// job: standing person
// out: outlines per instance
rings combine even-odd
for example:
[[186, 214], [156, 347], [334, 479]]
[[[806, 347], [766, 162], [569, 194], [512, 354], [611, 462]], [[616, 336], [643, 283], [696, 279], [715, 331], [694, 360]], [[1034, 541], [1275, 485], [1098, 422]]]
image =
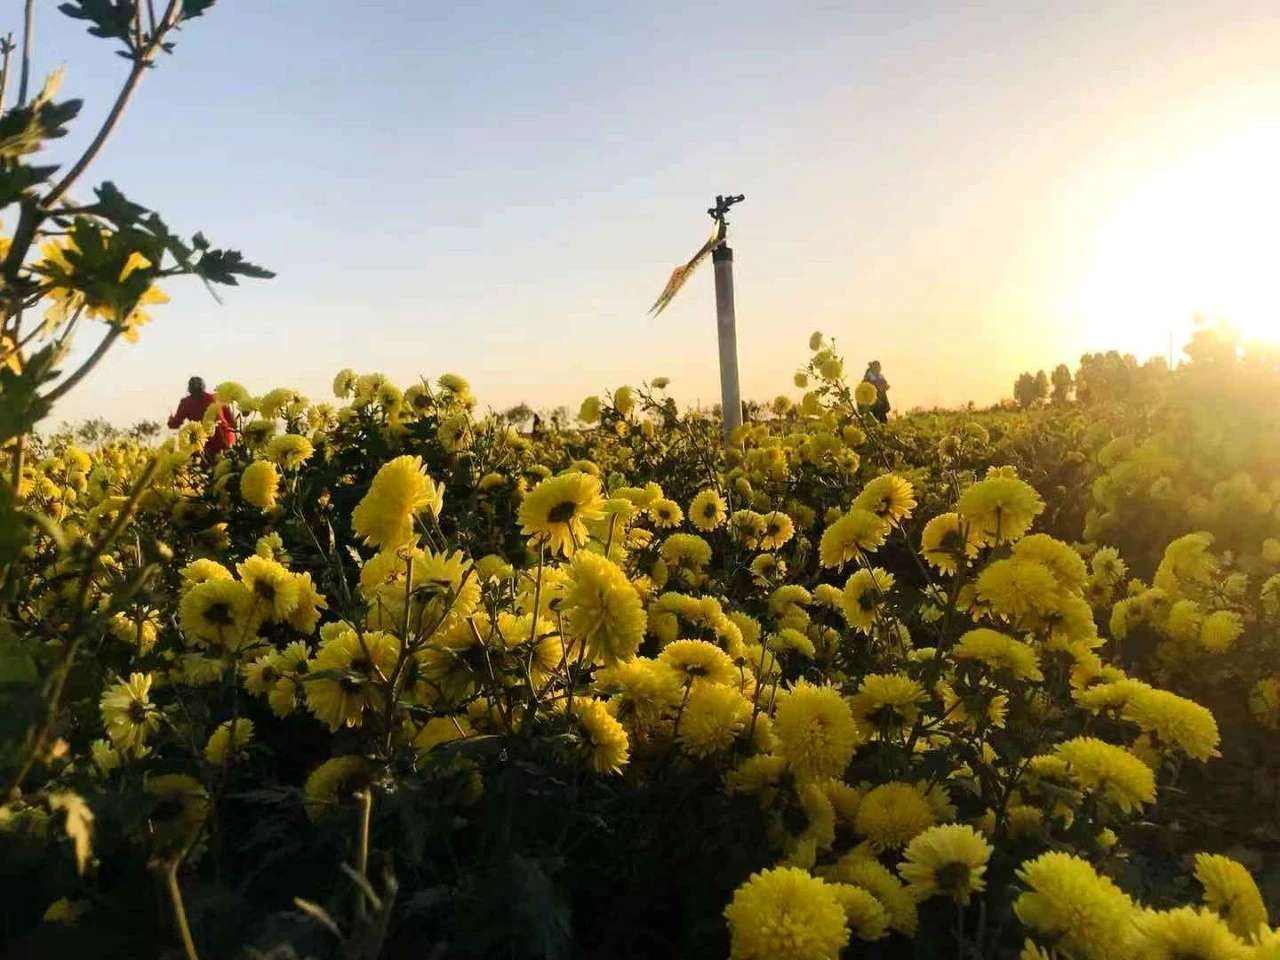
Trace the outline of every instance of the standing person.
[[[182, 398], [175, 413], [167, 419], [169, 428], [174, 429], [189, 421], [202, 421], [205, 413], [210, 405], [216, 400], [213, 394], [207, 392], [202, 377], [194, 376], [188, 380], [188, 394]], [[203, 452], [206, 461], [229, 448], [235, 442], [235, 432], [225, 406], [219, 410], [212, 434], [206, 443]]]
[[869, 365], [863, 379], [874, 386], [877, 392], [877, 399], [871, 410], [872, 415], [882, 423], [887, 422], [890, 406], [887, 394], [890, 387], [883, 375], [880, 361], [874, 359]]

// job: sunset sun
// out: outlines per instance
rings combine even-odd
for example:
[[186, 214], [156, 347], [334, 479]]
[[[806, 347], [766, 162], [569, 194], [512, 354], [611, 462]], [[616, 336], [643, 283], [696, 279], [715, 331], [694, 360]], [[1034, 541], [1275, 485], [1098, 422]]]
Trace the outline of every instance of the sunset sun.
[[1081, 289], [1080, 304], [1090, 343], [1112, 343], [1139, 354], [1164, 353], [1171, 336], [1175, 349], [1183, 343], [1196, 315], [1230, 324], [1247, 340], [1280, 341], [1280, 275], [1275, 254], [1280, 211], [1280, 125], [1256, 126], [1158, 169], [1104, 218], [1096, 235], [1091, 268]]

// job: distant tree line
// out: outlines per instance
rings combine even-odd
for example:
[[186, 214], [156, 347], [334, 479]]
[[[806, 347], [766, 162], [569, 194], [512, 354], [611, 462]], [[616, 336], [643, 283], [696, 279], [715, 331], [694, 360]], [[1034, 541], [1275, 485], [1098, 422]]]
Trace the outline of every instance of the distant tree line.
[[1014, 382], [1013, 397], [1018, 406], [1025, 409], [1048, 403], [1060, 404], [1075, 400], [1082, 403], [1100, 402], [1141, 394], [1152, 388], [1170, 372], [1165, 358], [1157, 357], [1140, 364], [1132, 354], [1110, 351], [1103, 353], [1090, 353], [1083, 356], [1074, 376], [1066, 364], [1060, 364], [1048, 375], [1043, 369], [1033, 373], [1022, 372]]
[[71, 423], [63, 423], [49, 440], [63, 440], [91, 449], [119, 439], [132, 439], [144, 442], [150, 441], [159, 435], [162, 428], [159, 422], [151, 420], [142, 420], [125, 429], [120, 428], [103, 418], [99, 417]]

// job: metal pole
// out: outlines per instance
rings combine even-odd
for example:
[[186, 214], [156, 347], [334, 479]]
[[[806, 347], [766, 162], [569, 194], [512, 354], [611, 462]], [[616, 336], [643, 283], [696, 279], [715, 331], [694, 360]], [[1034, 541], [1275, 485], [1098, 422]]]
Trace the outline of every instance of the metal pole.
[[734, 429], [742, 424], [742, 410], [738, 368], [733, 278], [733, 256], [731, 248], [723, 242], [713, 252], [722, 403], [723, 430], [726, 439]]

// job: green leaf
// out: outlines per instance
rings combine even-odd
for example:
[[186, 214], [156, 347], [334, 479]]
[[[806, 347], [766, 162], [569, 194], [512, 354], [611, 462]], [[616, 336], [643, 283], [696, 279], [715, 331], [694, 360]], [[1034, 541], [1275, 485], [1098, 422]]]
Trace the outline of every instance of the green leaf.
[[0, 443], [28, 432], [51, 411], [51, 405], [38, 393], [41, 387], [57, 376], [56, 364], [61, 360], [62, 351], [52, 343], [30, 356], [20, 374], [7, 367], [0, 367]]
[[119, 227], [131, 226], [139, 222], [150, 210], [127, 199], [112, 181], [106, 181], [95, 189], [98, 200], [93, 209], [95, 213]]
[[[117, 322], [121, 322], [134, 310], [157, 276], [165, 247], [149, 232], [134, 226], [121, 226], [113, 231], [100, 222], [85, 216], [76, 216], [69, 232], [74, 245], [63, 251], [66, 265], [44, 260], [38, 267], [38, 272], [53, 281], [56, 286], [80, 292], [84, 303], [90, 310], [102, 310]], [[150, 265], [139, 267], [130, 260], [136, 252], [141, 254]], [[111, 202], [124, 202], [123, 197], [115, 198], [108, 194]]]
[[68, 838], [72, 841], [78, 873], [83, 874], [92, 852], [92, 834], [94, 815], [86, 802], [78, 794], [71, 792], [50, 794], [49, 803], [52, 810], [61, 810], [65, 812], [65, 830]]
[[4, 207], [19, 200], [35, 186], [44, 182], [59, 168], [55, 166], [27, 166], [13, 159], [0, 159], [0, 207]]
[[206, 11], [213, 6], [215, 0], [183, 0], [182, 13], [182, 18], [185, 20], [201, 16]]
[[58, 10], [70, 18], [89, 21], [92, 25], [88, 30], [91, 35], [109, 39], [119, 39], [132, 49], [132, 25], [134, 6], [133, 0], [74, 0], [59, 4]]
[[11, 160], [38, 151], [46, 140], [61, 138], [67, 134], [66, 125], [77, 116], [82, 106], [82, 101], [77, 99], [55, 103], [38, 97], [27, 105], [7, 110], [0, 118], [0, 159]]
[[212, 283], [227, 285], [238, 285], [236, 275], [259, 279], [270, 279], [275, 277], [275, 273], [245, 260], [239, 250], [204, 250], [194, 266], [193, 273]]

